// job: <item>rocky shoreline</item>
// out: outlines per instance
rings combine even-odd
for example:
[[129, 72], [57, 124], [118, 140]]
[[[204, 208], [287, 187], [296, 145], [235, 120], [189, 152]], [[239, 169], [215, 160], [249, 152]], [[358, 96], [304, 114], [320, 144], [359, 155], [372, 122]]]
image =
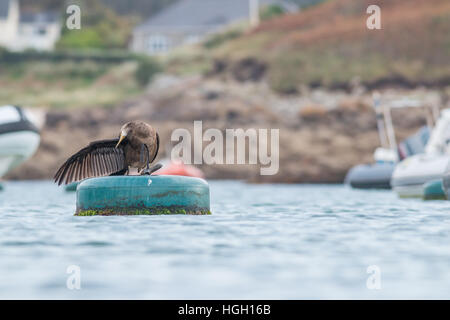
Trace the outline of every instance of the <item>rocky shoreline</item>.
[[[254, 82], [242, 82], [214, 77], [189, 77], [179, 78], [165, 75], [158, 77], [145, 94], [113, 108], [77, 109], [64, 111], [52, 110], [47, 112], [40, 146], [36, 154], [27, 162], [7, 175], [5, 179], [50, 179], [56, 170], [67, 157], [93, 140], [117, 136], [121, 124], [131, 120], [140, 119], [151, 123], [160, 132], [161, 140], [159, 160], [167, 157], [174, 143], [170, 141], [171, 132], [179, 127], [192, 130], [194, 121], [202, 119], [204, 130], [208, 128], [226, 129], [275, 128], [280, 130], [280, 152], [279, 173], [271, 176], [261, 176], [258, 165], [199, 165], [208, 179], [240, 179], [257, 183], [341, 183], [348, 169], [356, 164], [372, 162], [373, 151], [379, 144], [370, 92], [358, 86], [349, 91], [302, 88], [296, 95], [282, 95], [274, 93], [264, 81]], [[392, 114], [399, 140], [405, 138], [426, 123], [422, 110], [397, 110]], [[449, 105], [448, 98], [442, 90], [438, 92], [430, 89], [385, 89], [381, 94], [394, 96], [440, 94], [442, 98], [441, 108]]]

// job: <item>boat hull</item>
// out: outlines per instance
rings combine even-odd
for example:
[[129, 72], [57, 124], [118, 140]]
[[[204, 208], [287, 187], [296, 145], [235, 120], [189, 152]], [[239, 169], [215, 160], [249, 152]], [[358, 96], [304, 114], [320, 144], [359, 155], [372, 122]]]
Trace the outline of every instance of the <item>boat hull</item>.
[[446, 195], [443, 189], [442, 179], [437, 179], [439, 180], [433, 180], [424, 184], [423, 187], [423, 199], [426, 200], [447, 200]]
[[443, 175], [442, 180], [442, 187], [447, 199], [450, 200], [450, 164]]
[[38, 147], [40, 140], [40, 136], [37, 132], [29, 131], [18, 131], [16, 132], [6, 133], [0, 134], [0, 177], [4, 176], [8, 172], [15, 168], [31, 157]]
[[38, 148], [40, 141], [39, 131], [36, 126], [29, 117], [30, 113], [20, 107], [7, 105], [0, 107], [0, 178], [10, 171], [18, 166], [31, 157]]
[[346, 184], [349, 184], [352, 188], [369, 189], [391, 189], [390, 181], [395, 165], [394, 163], [376, 163], [374, 164], [358, 165], [350, 169], [345, 179]]
[[421, 154], [406, 159], [397, 164], [393, 173], [391, 181], [391, 185], [394, 191], [401, 197], [409, 198], [407, 197], [421, 198], [423, 195], [423, 190], [424, 184], [433, 180], [438, 180], [442, 178], [446, 170], [450, 157], [445, 155], [431, 155]]

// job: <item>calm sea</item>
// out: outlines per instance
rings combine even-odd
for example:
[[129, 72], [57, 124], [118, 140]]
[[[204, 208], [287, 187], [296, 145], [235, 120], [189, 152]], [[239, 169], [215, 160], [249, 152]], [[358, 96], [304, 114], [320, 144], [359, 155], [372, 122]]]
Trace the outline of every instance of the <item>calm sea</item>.
[[[114, 298], [187, 299], [247, 299], [402, 298], [450, 298], [450, 202], [443, 201], [401, 200], [389, 191], [358, 191], [339, 185], [253, 185], [228, 181], [211, 181], [212, 216], [74, 217], [76, 195], [65, 191], [50, 182], [8, 182], [0, 193], [0, 298], [110, 299]], [[66, 272], [71, 265], [79, 269], [80, 289], [68, 289], [67, 282], [73, 275]]]

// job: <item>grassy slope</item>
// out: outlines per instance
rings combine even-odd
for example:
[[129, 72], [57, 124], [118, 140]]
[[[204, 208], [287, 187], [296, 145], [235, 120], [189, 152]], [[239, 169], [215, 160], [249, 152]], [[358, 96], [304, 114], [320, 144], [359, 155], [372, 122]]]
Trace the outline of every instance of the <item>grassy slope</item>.
[[[286, 16], [266, 22], [257, 29], [238, 38], [230, 41], [211, 51], [214, 57], [233, 61], [248, 57], [254, 57], [269, 63], [269, 80], [273, 88], [283, 91], [292, 91], [301, 83], [326, 85], [331, 86], [349, 82], [355, 77], [359, 77], [363, 82], [370, 83], [395, 78], [414, 83], [424, 83], [449, 82], [450, 76], [450, 1], [446, 0], [331, 0], [294, 15]], [[381, 8], [382, 30], [367, 30], [366, 25], [366, 8], [371, 4], [378, 4]]]
[[70, 61], [60, 62], [53, 62], [37, 61], [35, 62], [23, 62], [6, 65], [0, 63], [0, 105], [9, 104], [55, 108], [98, 107], [106, 107], [113, 106], [131, 96], [138, 94], [142, 89], [137, 83], [134, 77], [137, 63], [132, 61], [120, 63], [114, 65], [97, 63], [89, 61], [79, 62]]

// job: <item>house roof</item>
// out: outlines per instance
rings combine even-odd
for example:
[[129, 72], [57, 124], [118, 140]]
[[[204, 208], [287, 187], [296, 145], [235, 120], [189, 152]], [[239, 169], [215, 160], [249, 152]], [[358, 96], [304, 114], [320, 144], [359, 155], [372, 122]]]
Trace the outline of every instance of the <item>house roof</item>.
[[[249, 0], [180, 0], [152, 17], [151, 17], [136, 29], [144, 29], [158, 27], [164, 27], [168, 29], [172, 28], [191, 27], [215, 27], [225, 25], [245, 18], [249, 16]], [[285, 2], [281, 0], [259, 0], [260, 5], [269, 4], [279, 4], [284, 6]]]
[[8, 16], [9, 10], [9, 0], [0, 0], [0, 18], [6, 18]]

